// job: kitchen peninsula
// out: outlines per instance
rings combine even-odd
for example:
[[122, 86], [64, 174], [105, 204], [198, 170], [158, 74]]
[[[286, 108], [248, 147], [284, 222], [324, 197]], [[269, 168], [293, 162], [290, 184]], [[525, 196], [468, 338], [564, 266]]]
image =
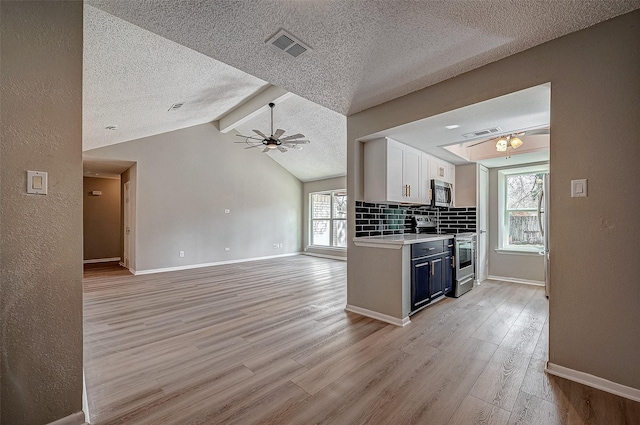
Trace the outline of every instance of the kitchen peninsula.
[[[353, 238], [353, 243], [360, 248], [350, 253], [350, 260], [359, 265], [356, 272], [358, 285], [349, 285], [348, 296], [350, 303], [346, 306], [346, 310], [360, 314], [400, 326], [410, 323], [409, 315], [416, 310], [441, 297], [451, 288], [453, 257], [453, 235], [448, 234], [444, 235], [403, 233], [391, 235], [360, 237]], [[426, 278], [426, 284], [414, 288], [411, 280], [417, 278]]]

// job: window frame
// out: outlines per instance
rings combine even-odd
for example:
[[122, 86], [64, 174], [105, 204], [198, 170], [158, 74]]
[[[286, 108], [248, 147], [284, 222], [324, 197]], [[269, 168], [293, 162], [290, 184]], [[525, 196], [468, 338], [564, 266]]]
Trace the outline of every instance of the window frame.
[[537, 211], [537, 209], [516, 209], [508, 210], [506, 205], [507, 191], [507, 176], [524, 174], [549, 173], [549, 164], [540, 165], [516, 167], [498, 170], [498, 247], [495, 252], [502, 253], [517, 253], [538, 255], [539, 251], [543, 248], [543, 245], [512, 245], [508, 243], [509, 229], [509, 211]]
[[[346, 251], [347, 247], [347, 244], [343, 247], [333, 245], [334, 222], [343, 220], [345, 229], [347, 228], [348, 210], [345, 214], [345, 218], [334, 218], [334, 194], [338, 193], [342, 193], [346, 194], [348, 202], [348, 195], [346, 189], [333, 189], [331, 190], [326, 190], [309, 193], [308, 206], [309, 204], [309, 215], [308, 220], [309, 226], [308, 239], [309, 243], [308, 247], [316, 249], [333, 250]], [[330, 195], [330, 218], [318, 218], [314, 219], [313, 201], [314, 195]], [[313, 234], [314, 228], [314, 221], [324, 221], [329, 220], [329, 245], [320, 245], [314, 244], [314, 238]]]

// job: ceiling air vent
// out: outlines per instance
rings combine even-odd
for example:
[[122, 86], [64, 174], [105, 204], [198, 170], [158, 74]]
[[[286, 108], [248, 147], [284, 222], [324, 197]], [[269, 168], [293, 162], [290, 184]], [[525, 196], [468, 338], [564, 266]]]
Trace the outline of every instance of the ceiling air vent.
[[180, 108], [184, 105], [184, 102], [180, 103], [176, 103], [172, 104], [168, 111], [176, 110]]
[[498, 133], [502, 131], [500, 127], [491, 127], [493, 128], [489, 128], [472, 132], [464, 134], [463, 133], [463, 137], [468, 138], [482, 137], [483, 136], [492, 135]]
[[266, 42], [267, 44], [275, 47], [282, 51], [283, 51], [294, 57], [298, 57], [307, 51], [312, 49], [305, 44], [289, 33], [284, 30], [280, 30]]

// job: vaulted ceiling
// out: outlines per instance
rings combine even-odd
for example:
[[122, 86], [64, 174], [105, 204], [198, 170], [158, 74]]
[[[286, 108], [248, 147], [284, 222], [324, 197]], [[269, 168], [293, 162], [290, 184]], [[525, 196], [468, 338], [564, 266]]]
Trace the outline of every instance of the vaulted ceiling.
[[[192, 0], [187, 2], [171, 0], [88, 0], [85, 5], [84, 126], [84, 150], [221, 119], [271, 84], [296, 94], [282, 102], [275, 115], [284, 121], [280, 127], [312, 137], [312, 145], [285, 158], [270, 154], [301, 180], [311, 180], [346, 173], [346, 116], [468, 71], [539, 44], [640, 7], [640, 0], [586, 0], [580, 1], [532, 0], [424, 1], [346, 0], [301, 1], [297, 0]], [[285, 29], [310, 47], [309, 51], [295, 58], [265, 43], [280, 29]], [[241, 131], [264, 127], [266, 110], [238, 126]], [[175, 103], [185, 103], [178, 109], [169, 110]], [[310, 149], [315, 144], [321, 144], [323, 149]]]

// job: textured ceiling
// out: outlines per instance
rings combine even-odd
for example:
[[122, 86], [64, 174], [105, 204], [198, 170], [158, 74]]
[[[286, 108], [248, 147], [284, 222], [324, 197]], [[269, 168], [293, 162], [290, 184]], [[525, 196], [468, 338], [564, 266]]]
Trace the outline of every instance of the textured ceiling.
[[[154, 34], [85, 4], [84, 17], [83, 91], [83, 151], [213, 121], [268, 83], [206, 56]], [[169, 111], [171, 104], [185, 102], [180, 109]], [[117, 130], [106, 130], [111, 125], [117, 126]]]
[[[640, 0], [521, 0], [433, 1], [345, 0], [301, 1], [297, 0], [236, 0], [230, 1], [192, 0], [188, 2], [169, 0], [90, 0], [89, 3], [139, 26], [232, 66], [342, 114], [348, 115], [446, 79], [555, 38], [640, 7]], [[280, 54], [264, 43], [281, 28], [286, 29], [314, 49], [296, 59]]]
[[[189, 0], [91, 0], [85, 1], [83, 139], [84, 151], [217, 120], [271, 83], [298, 95], [280, 103], [275, 112], [276, 127], [307, 135], [312, 142], [301, 151], [268, 154], [298, 178], [305, 181], [346, 174], [346, 116], [446, 79], [546, 41], [640, 7], [640, 0], [433, 1], [345, 0], [300, 1], [296, 0]], [[312, 50], [295, 59], [264, 44], [282, 27], [310, 46]], [[242, 133], [269, 128], [266, 112], [239, 126]], [[434, 138], [422, 148], [446, 159], [447, 152], [438, 147], [444, 143], [441, 138]], [[492, 117], [485, 125], [477, 120], [466, 124], [474, 130], [499, 124]], [[518, 122], [517, 109], [507, 110], [503, 121]], [[185, 102], [182, 108], [168, 112], [171, 104]], [[434, 123], [424, 122], [418, 133]], [[457, 124], [465, 125], [464, 117], [457, 117]], [[115, 124], [116, 131], [104, 129]]]
[[[282, 128], [286, 131], [283, 137], [301, 132], [311, 143], [303, 146], [303, 150], [291, 150], [285, 153], [274, 151], [265, 153], [302, 181], [308, 181], [345, 175], [347, 162], [346, 155], [346, 117], [340, 114], [308, 101], [298, 96], [293, 95], [278, 103], [274, 108], [274, 129]], [[235, 128], [241, 135], [253, 135], [253, 129], [259, 130], [266, 134], [270, 134], [270, 115], [269, 108], [265, 108], [262, 113], [250, 121]], [[260, 148], [253, 148], [256, 155], [263, 155]], [[245, 146], [242, 144], [237, 144], [238, 148]], [[237, 137], [239, 142], [245, 140]]]

